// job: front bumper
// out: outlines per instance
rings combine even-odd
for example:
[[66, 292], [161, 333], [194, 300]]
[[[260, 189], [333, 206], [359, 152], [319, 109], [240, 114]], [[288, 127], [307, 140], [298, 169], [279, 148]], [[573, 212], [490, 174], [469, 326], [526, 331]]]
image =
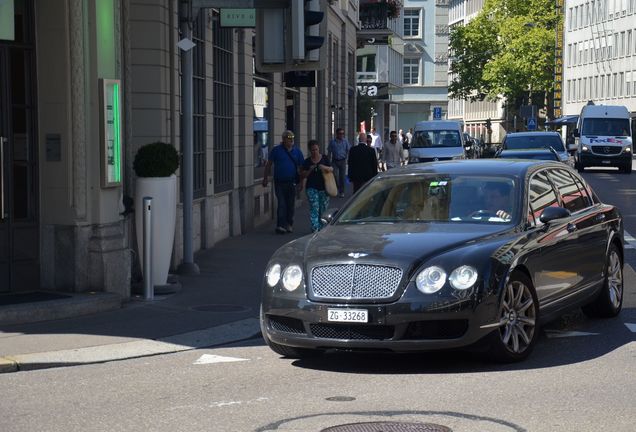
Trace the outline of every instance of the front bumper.
[[579, 162], [585, 166], [599, 166], [622, 167], [632, 163], [632, 153], [622, 153], [615, 155], [607, 155], [597, 154], [590, 152], [581, 152], [579, 155]]
[[[301, 348], [354, 350], [385, 350], [397, 352], [425, 351], [463, 347], [474, 343], [493, 331], [493, 326], [481, 327], [493, 323], [497, 320], [498, 312], [497, 303], [494, 298], [476, 303], [473, 297], [462, 300], [443, 300], [435, 302], [401, 298], [400, 301], [389, 304], [347, 303], [325, 303], [302, 299], [272, 297], [264, 301], [261, 327], [265, 337], [277, 344]], [[367, 309], [369, 319], [367, 323], [337, 323], [329, 321], [327, 311], [332, 308], [337, 309]]]

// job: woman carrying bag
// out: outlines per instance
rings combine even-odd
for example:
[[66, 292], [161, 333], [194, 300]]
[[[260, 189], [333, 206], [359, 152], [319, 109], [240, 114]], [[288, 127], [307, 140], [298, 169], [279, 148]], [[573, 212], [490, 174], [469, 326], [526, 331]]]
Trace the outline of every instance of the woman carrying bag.
[[333, 177], [333, 169], [327, 157], [320, 153], [319, 143], [315, 140], [310, 140], [309, 143], [310, 156], [304, 160], [301, 171], [302, 177], [306, 179], [305, 189], [309, 204], [310, 216], [310, 220], [312, 232], [316, 232], [322, 228], [320, 220], [320, 216], [326, 209], [329, 203], [329, 196], [326, 190], [324, 175], [329, 175]]

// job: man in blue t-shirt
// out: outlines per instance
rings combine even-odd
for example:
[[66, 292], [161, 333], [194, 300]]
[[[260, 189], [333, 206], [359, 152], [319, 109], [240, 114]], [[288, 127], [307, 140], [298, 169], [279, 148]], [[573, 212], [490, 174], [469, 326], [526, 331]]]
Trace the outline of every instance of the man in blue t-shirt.
[[279, 234], [290, 233], [293, 231], [293, 221], [295, 206], [296, 186], [300, 183], [299, 170], [304, 161], [304, 157], [302, 153], [298, 148], [294, 146], [294, 136], [293, 132], [286, 130], [282, 135], [282, 142], [278, 145], [272, 148], [265, 166], [264, 176], [262, 184], [265, 188], [268, 184], [268, 178], [271, 172], [272, 165], [274, 165], [274, 190], [277, 201], [277, 225], [275, 232]]

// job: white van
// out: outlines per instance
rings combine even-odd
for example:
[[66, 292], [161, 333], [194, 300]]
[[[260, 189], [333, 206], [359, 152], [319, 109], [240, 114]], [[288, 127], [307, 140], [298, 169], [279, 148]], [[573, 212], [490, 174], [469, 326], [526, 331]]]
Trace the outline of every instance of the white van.
[[417, 122], [415, 126], [409, 152], [409, 163], [414, 163], [456, 159], [466, 159], [466, 153], [463, 129], [463, 125], [461, 121], [444, 120], [434, 120]]
[[577, 146], [575, 157], [575, 166], [581, 173], [586, 167], [595, 166], [607, 166], [618, 167], [622, 172], [632, 173], [632, 146], [630, 113], [625, 106], [594, 105], [590, 104], [583, 107], [574, 133]]

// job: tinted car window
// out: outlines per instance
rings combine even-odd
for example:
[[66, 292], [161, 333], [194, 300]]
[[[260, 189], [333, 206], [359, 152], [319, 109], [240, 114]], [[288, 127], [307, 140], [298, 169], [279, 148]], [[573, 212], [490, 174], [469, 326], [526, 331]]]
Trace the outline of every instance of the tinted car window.
[[536, 135], [528, 135], [518, 136], [510, 135], [505, 137], [503, 148], [506, 149], [520, 149], [543, 148], [551, 147], [560, 152], [565, 151], [563, 143], [560, 137], [552, 134], [546, 134], [544, 135], [538, 134]]
[[514, 179], [504, 177], [465, 175], [428, 174], [419, 176], [384, 177], [376, 180], [354, 197], [352, 202], [342, 212], [335, 223], [401, 222], [508, 223], [516, 218], [518, 197], [517, 185]]
[[578, 187], [572, 176], [566, 170], [554, 169], [549, 172], [550, 177], [555, 185], [561, 196], [564, 207], [572, 213], [585, 209], [589, 206], [589, 202], [584, 191]]
[[536, 225], [541, 225], [539, 218], [543, 210], [548, 207], [557, 207], [559, 206], [557, 197], [549, 180], [545, 172], [543, 171], [535, 174], [531, 179], [529, 185], [529, 197], [530, 209], [536, 221]]
[[584, 120], [581, 134], [586, 135], [611, 136], [628, 136], [630, 128], [629, 119], [619, 119], [597, 118], [588, 118]]
[[447, 147], [457, 147], [461, 146], [461, 138], [459, 132], [455, 130], [428, 130], [426, 131], [415, 131], [412, 141], [411, 146], [413, 148]]

